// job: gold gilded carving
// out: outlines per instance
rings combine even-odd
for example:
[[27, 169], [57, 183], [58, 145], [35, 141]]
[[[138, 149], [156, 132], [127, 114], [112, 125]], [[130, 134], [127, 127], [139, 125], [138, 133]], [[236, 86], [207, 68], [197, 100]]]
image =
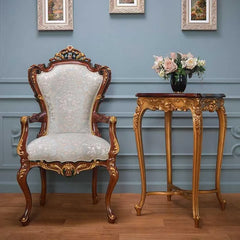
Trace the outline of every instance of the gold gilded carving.
[[100, 94], [99, 93], [96, 97], [96, 100], [101, 100], [102, 99], [102, 95]]
[[25, 174], [26, 174], [27, 170], [26, 168], [21, 168], [19, 171], [19, 179], [22, 179]]
[[22, 156], [26, 154], [25, 145], [26, 140], [27, 136], [26, 136], [28, 132], [28, 118], [27, 116], [23, 116], [22, 118], [21, 116], [21, 135], [17, 148], [17, 154], [22, 157]]
[[23, 138], [21, 138], [18, 144], [17, 149], [17, 154], [20, 156], [24, 155], [25, 152], [22, 150], [23, 144]]
[[199, 127], [202, 127], [202, 112], [198, 106], [197, 108], [193, 108], [192, 111], [192, 116], [194, 128], [197, 130], [201, 128]]
[[78, 50], [74, 48], [72, 47], [74, 46], [68, 46], [68, 47], [55, 54], [55, 56], [48, 61], [52, 62], [64, 60], [72, 60], [70, 59], [78, 60], [84, 62], [90, 62], [90, 59], [86, 58], [85, 54]]
[[51, 162], [39, 161], [31, 164], [34, 166], [34, 165], [44, 168], [42, 169], [50, 170], [54, 171], [64, 176], [73, 176], [80, 173], [81, 171], [88, 170], [92, 169], [97, 166], [100, 165], [100, 162], [95, 160], [94, 161], [87, 163], [89, 162], [84, 163], [80, 162], [75, 163], [73, 162], [68, 162], [64, 163], [58, 162], [49, 163]]
[[94, 160], [93, 162], [82, 164], [84, 163], [82, 163], [76, 167], [76, 174], [77, 174], [84, 170], [85, 172], [85, 170], [89, 170], [95, 168], [95, 167], [100, 165], [101, 164], [100, 161]]
[[144, 102], [144, 99], [140, 98], [138, 98], [137, 102], [137, 106], [134, 114], [133, 121], [133, 128], [135, 132], [137, 129], [137, 127], [139, 123], [139, 121], [144, 111], [142, 105], [143, 107]]
[[119, 174], [118, 173], [116, 166], [115, 161], [111, 161], [109, 164], [109, 165], [108, 169], [111, 175], [115, 177]]
[[212, 112], [217, 111], [222, 105], [223, 107], [223, 99], [219, 100], [220, 99], [202, 99], [201, 103], [202, 109], [203, 111], [207, 111]]
[[116, 157], [116, 156], [118, 153], [120, 149], [119, 150], [119, 145], [116, 135], [116, 126], [117, 120], [115, 116], [111, 116], [109, 122], [110, 120], [110, 132], [111, 146], [112, 146], [110, 151], [110, 155]]
[[202, 117], [201, 100], [199, 99], [194, 99], [193, 104], [190, 109], [192, 113], [192, 116], [194, 129], [199, 130], [202, 125]]
[[36, 97], [40, 100], [43, 100], [42, 94], [41, 96], [40, 94]]
[[160, 110], [167, 112], [170, 111], [185, 111], [189, 110], [192, 106], [192, 102], [191, 99], [175, 98], [170, 98], [150, 97], [140, 97], [138, 100], [138, 106], [135, 113], [139, 115], [140, 112], [145, 109], [149, 109], [153, 111]]

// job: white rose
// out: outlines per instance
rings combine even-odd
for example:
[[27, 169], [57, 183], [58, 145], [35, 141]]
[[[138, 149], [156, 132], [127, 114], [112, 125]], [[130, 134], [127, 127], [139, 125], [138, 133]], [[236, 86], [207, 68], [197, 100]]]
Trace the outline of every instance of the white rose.
[[187, 58], [193, 58], [193, 56], [190, 52], [187, 54]]
[[186, 66], [186, 61], [181, 61], [182, 67], [183, 68], [187, 67]]
[[153, 67], [152, 65], [152, 69], [153, 69], [157, 70], [159, 67], [158, 62], [155, 61]]
[[206, 61], [204, 60], [198, 60], [198, 61], [197, 65], [200, 66], [205, 66]]
[[186, 60], [186, 68], [189, 69], [193, 69], [197, 64], [197, 58], [190, 58]]
[[163, 69], [162, 68], [158, 74], [159, 76], [163, 78], [165, 74]]

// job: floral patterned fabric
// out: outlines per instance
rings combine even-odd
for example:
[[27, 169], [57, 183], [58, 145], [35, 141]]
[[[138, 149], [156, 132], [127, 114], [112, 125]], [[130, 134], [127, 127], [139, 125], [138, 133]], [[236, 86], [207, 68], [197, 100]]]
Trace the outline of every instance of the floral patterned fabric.
[[57, 65], [49, 72], [41, 72], [41, 74], [37, 75], [37, 80], [38, 84], [47, 106], [48, 114], [48, 134], [69, 132], [90, 133], [91, 131], [90, 119], [92, 105], [98, 90], [102, 82], [103, 77], [96, 72], [96, 73], [91, 72], [84, 66], [73, 64]]
[[41, 137], [36, 139], [29, 143], [27, 147], [28, 156], [29, 160], [44, 160], [48, 162], [57, 161], [63, 162], [70, 161], [74, 162], [79, 161], [91, 161], [95, 159], [102, 160], [108, 159], [108, 153], [110, 149], [110, 144], [105, 140], [99, 137], [95, 136], [91, 134], [73, 133], [64, 133], [62, 134], [53, 134]]
[[93, 104], [98, 90], [101, 85], [103, 78], [98, 72], [94, 73], [88, 70], [87, 67], [75, 64], [65, 64], [55, 66], [50, 72], [42, 72], [37, 75], [37, 81], [41, 92], [47, 107], [48, 119], [48, 126], [47, 135], [34, 140], [27, 146], [27, 151], [29, 155], [29, 160], [62, 161], [60, 162], [71, 161], [90, 161], [95, 159], [104, 160], [108, 159], [108, 153], [110, 149], [109, 143], [103, 139], [91, 134], [91, 116]]

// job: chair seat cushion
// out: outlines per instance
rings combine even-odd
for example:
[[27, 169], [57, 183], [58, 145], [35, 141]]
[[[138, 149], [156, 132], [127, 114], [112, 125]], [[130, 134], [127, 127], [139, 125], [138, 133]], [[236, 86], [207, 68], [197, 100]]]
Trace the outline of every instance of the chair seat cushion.
[[36, 139], [29, 143], [27, 147], [27, 151], [29, 160], [44, 160], [48, 162], [57, 161], [63, 162], [72, 161], [70, 162], [84, 161], [89, 162], [93, 160], [108, 160], [108, 154], [110, 149], [110, 145], [107, 141], [102, 138], [86, 133], [87, 134], [77, 133], [63, 133], [61, 134], [50, 134]]

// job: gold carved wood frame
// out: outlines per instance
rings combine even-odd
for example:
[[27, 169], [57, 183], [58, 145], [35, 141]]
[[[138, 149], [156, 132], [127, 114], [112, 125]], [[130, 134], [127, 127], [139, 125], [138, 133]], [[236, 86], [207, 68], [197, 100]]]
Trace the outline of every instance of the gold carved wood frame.
[[73, 30], [73, 0], [39, 0], [37, 1], [38, 5], [38, 30], [40, 31], [53, 30]]
[[[194, 19], [194, 16], [196, 16], [194, 7], [195, 8], [196, 6], [196, 11], [199, 15], [199, 6], [194, 5], [192, 4], [196, 4], [196, 0], [182, 0], [182, 22], [181, 24], [182, 30], [217, 30], [217, 0], [202, 0], [203, 2], [205, 1], [206, 3], [205, 15], [206, 17], [202, 19], [204, 20], [198, 19]], [[201, 7], [200, 10], [201, 12]]]
[[109, 13], [113, 14], [117, 13], [118, 14], [130, 14], [128, 13], [139, 14], [144, 13], [144, 5], [145, 0], [109, 0]]

